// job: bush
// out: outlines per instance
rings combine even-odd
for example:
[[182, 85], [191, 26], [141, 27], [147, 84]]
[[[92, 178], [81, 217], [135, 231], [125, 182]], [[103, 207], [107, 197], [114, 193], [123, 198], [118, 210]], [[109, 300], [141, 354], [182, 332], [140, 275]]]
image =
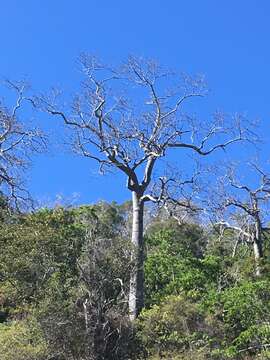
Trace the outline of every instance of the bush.
[[259, 280], [252, 283], [247, 281], [225, 290], [219, 297], [216, 306], [216, 316], [223, 322], [223, 348], [217, 351], [220, 357], [222, 353], [225, 358], [241, 359], [250, 356], [260, 356], [267, 351], [270, 341], [270, 285], [268, 280]]
[[159, 304], [164, 297], [172, 294], [176, 295], [184, 293], [194, 299], [204, 296], [206, 291], [216, 286], [218, 276], [221, 270], [221, 262], [219, 257], [209, 255], [204, 258], [195, 258], [190, 251], [183, 248], [183, 243], [174, 244], [174, 231], [167, 231], [161, 231], [153, 235], [147, 241], [149, 247], [147, 259], [145, 263], [145, 274], [146, 306], [148, 307], [154, 304]]
[[168, 351], [172, 353], [177, 352], [179, 356], [191, 351], [197, 351], [209, 346], [209, 336], [211, 332], [203, 315], [196, 304], [182, 296], [169, 296], [164, 299], [160, 305], [154, 305], [151, 309], [143, 311], [138, 320], [138, 330], [137, 335], [144, 346], [148, 355], [155, 355], [162, 356]]
[[0, 348], [1, 360], [46, 360], [48, 355], [47, 350], [47, 346], [40, 329], [36, 323], [26, 320], [22, 321], [15, 321], [11, 323], [7, 324], [0, 324]]

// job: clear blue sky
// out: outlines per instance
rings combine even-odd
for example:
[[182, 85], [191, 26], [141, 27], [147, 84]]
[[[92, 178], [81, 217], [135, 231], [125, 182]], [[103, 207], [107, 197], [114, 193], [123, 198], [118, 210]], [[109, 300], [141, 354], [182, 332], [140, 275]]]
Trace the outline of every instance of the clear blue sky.
[[[45, 89], [55, 84], [70, 92], [79, 83], [79, 75], [76, 66], [76, 59], [80, 52], [90, 52], [98, 55], [108, 62], [117, 62], [132, 54], [155, 58], [170, 67], [191, 73], [204, 73], [212, 91], [207, 101], [210, 109], [222, 108], [227, 111], [244, 111], [252, 118], [259, 117], [262, 121], [262, 133], [269, 144], [270, 94], [269, 88], [270, 80], [270, 0], [166, 0], [139, 0], [135, 1], [113, 0], [68, 0], [10, 0], [2, 2], [0, 17], [1, 51], [0, 58], [0, 75], [14, 79], [29, 78], [35, 89]], [[94, 163], [74, 158], [58, 148], [54, 155], [44, 155], [35, 159], [29, 178], [29, 187], [35, 197], [43, 199], [53, 199], [60, 193], [69, 198], [73, 192], [80, 193], [80, 202], [91, 202], [101, 199], [122, 201], [128, 198], [128, 194], [121, 185], [123, 179], [117, 176], [101, 178], [94, 173], [96, 168]], [[265, 144], [264, 149], [269, 152], [269, 146]]]

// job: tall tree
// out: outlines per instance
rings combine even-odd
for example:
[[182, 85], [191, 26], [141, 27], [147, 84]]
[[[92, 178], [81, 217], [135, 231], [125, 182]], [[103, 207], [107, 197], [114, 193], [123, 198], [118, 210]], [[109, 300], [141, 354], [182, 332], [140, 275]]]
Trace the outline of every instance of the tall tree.
[[[143, 272], [144, 256], [143, 229], [144, 205], [146, 201], [164, 202], [170, 199], [168, 188], [172, 180], [161, 176], [159, 193], [150, 191], [153, 181], [153, 171], [159, 161], [167, 155], [170, 149], [180, 150], [183, 155], [189, 150], [201, 156], [206, 156], [219, 149], [224, 149], [228, 146], [244, 139], [248, 136], [248, 130], [243, 128], [241, 116], [236, 116], [229, 119], [218, 111], [209, 121], [202, 121], [184, 112], [184, 106], [187, 102], [205, 95], [205, 83], [201, 77], [192, 78], [183, 75], [182, 79], [177, 75], [160, 67], [156, 62], [130, 57], [120, 68], [115, 68], [101, 64], [96, 58], [85, 55], [80, 58], [85, 77], [80, 94], [74, 97], [72, 104], [68, 109], [58, 104], [58, 93], [54, 91], [52, 95], [39, 99], [41, 105], [46, 111], [55, 116], [59, 116], [72, 131], [73, 137], [73, 149], [78, 153], [99, 163], [101, 173], [112, 167], [122, 172], [127, 177], [127, 187], [132, 195], [133, 212], [132, 233], [131, 240], [134, 248], [132, 259], [135, 265], [130, 277], [129, 310], [131, 320], [135, 319], [144, 305], [144, 276]], [[178, 205], [187, 206], [187, 201], [177, 198]], [[193, 180], [182, 181], [180, 186], [185, 186]]]

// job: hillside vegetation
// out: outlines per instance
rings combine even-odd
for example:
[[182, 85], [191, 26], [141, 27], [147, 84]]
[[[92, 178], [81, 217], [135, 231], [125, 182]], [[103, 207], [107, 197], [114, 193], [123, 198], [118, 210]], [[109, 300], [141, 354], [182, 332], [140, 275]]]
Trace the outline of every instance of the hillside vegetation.
[[0, 236], [1, 251], [0, 258], [0, 360], [34, 360], [171, 359], [270, 359], [270, 299], [269, 258], [269, 241], [265, 240], [265, 258], [260, 277], [254, 275], [255, 263], [249, 244], [241, 244], [233, 257], [234, 233], [229, 233], [221, 238], [215, 230], [192, 222], [180, 224], [161, 213], [149, 220], [145, 235], [145, 307], [135, 323], [129, 320], [127, 302], [131, 265], [130, 258], [131, 248], [128, 229], [131, 216], [129, 203], [122, 205], [99, 203], [95, 205], [66, 208], [43, 209], [31, 214], [18, 214], [8, 212], [3, 201], [1, 213]]

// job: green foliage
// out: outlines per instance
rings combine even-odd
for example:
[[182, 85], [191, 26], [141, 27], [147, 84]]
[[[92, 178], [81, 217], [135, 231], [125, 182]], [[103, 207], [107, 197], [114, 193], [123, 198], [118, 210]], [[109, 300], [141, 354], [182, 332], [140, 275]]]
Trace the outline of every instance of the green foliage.
[[[220, 298], [223, 310], [223, 318], [228, 327], [232, 329], [232, 327], [237, 331], [244, 329], [263, 319], [267, 319], [270, 313], [270, 282], [266, 280], [260, 280], [262, 281], [250, 282], [247, 281], [223, 292]], [[239, 324], [237, 328], [235, 328], [235, 323]]]
[[[130, 203], [122, 206], [101, 202], [95, 205], [66, 209], [62, 208], [44, 209], [32, 214], [19, 215], [7, 213], [4, 202], [0, 230], [0, 358], [4, 360], [90, 360], [165, 359], [186, 360], [269, 359], [270, 327], [270, 282], [267, 270], [260, 279], [253, 276], [254, 264], [248, 252], [244, 255], [240, 246], [238, 255], [231, 258], [229, 238], [223, 243], [214, 239], [214, 235], [207, 239], [199, 225], [188, 224], [180, 226], [174, 221], [155, 221], [148, 229], [145, 240], [146, 251], [145, 274], [146, 306], [134, 327], [129, 323], [127, 298], [130, 272], [132, 268], [127, 226], [130, 221]], [[264, 269], [270, 266], [266, 258]]]
[[0, 324], [0, 348], [1, 360], [44, 360], [48, 359], [48, 354], [46, 342], [43, 337], [40, 328], [36, 322], [25, 320], [20, 321], [15, 321], [8, 324]]
[[[125, 351], [125, 338], [130, 338], [129, 324], [126, 320], [126, 303], [123, 298], [127, 291], [130, 266], [130, 253], [127, 241], [121, 237], [123, 222], [122, 210], [113, 204], [100, 203], [94, 206], [87, 206], [71, 209], [56, 208], [52, 210], [43, 209], [35, 213], [17, 217], [16, 221], [0, 224], [0, 240], [2, 251], [0, 255], [0, 321], [13, 320], [24, 318], [31, 314], [36, 320], [44, 336], [50, 354], [56, 352], [59, 359], [83, 358], [97, 353], [110, 355], [112, 359]], [[100, 340], [102, 336], [107, 338], [106, 342]]]
[[[163, 297], [172, 294], [180, 294], [183, 292], [193, 298], [197, 298], [203, 296], [206, 290], [211, 288], [219, 275], [220, 269], [220, 262], [218, 257], [210, 255], [205, 258], [195, 257], [190, 248], [186, 248], [186, 241], [192, 241], [195, 245], [196, 241], [201, 241], [201, 234], [195, 225], [193, 229], [190, 225], [188, 228], [165, 229], [154, 232], [147, 238], [146, 242], [148, 249], [148, 255], [145, 264], [146, 294], [146, 305], [148, 306], [152, 304], [159, 303]], [[187, 236], [185, 240], [182, 239]], [[193, 251], [195, 246], [193, 244]]]
[[[74, 213], [59, 208], [55, 210], [42, 210], [37, 213], [17, 218], [17, 221], [11, 224], [3, 224], [0, 229], [0, 245], [3, 250], [0, 255], [0, 272], [2, 277], [0, 287], [1, 293], [5, 287], [5, 304], [11, 303], [10, 312], [15, 305], [25, 306], [43, 297], [48, 288], [48, 284], [51, 280], [51, 277], [57, 275], [64, 284], [67, 281], [75, 281], [77, 271], [76, 264], [76, 258], [80, 250], [82, 237], [83, 233], [81, 228], [74, 223]], [[8, 296], [11, 291], [12, 299]]]
[[270, 339], [270, 284], [269, 280], [258, 280], [254, 282], [246, 281], [231, 288], [225, 290], [218, 298], [219, 302], [216, 305], [217, 316], [221, 318], [223, 325], [223, 339], [224, 349], [218, 352], [233, 358], [239, 355], [250, 355], [254, 356], [261, 353], [268, 346]]
[[197, 304], [192, 302], [183, 296], [174, 296], [172, 295], [165, 298], [160, 305], [154, 305], [151, 309], [143, 311], [138, 321], [138, 336], [147, 349], [150, 356], [156, 354], [162, 357], [164, 352], [179, 353], [183, 353], [192, 351], [196, 351], [200, 348], [204, 348], [208, 345], [208, 341], [211, 331], [206, 321]]
[[[268, 278], [255, 279], [253, 275], [253, 264], [249, 256], [228, 257], [230, 251], [222, 252], [222, 243], [218, 247], [201, 247], [201, 253], [196, 250], [196, 240], [200, 243], [202, 236], [196, 227], [189, 226], [187, 234], [185, 227], [181, 228], [174, 227], [154, 228], [147, 238], [147, 259], [145, 265], [147, 304], [148, 310], [144, 311], [139, 323], [139, 332], [141, 340], [150, 354], [166, 353], [165, 357], [178, 359], [187, 357], [211, 359], [241, 359], [250, 356], [259, 356], [266, 353], [269, 342], [269, 296], [270, 286]], [[195, 308], [194, 312], [203, 319], [202, 323], [196, 324], [195, 328], [188, 332], [190, 338], [180, 330], [184, 320], [188, 322], [190, 314], [185, 312], [187, 308], [191, 311]], [[198, 348], [194, 347], [190, 356], [190, 347], [192, 336], [198, 341], [198, 330], [204, 326], [204, 340]], [[186, 239], [193, 242], [192, 248], [186, 246]], [[177, 299], [178, 304], [170, 299]], [[193, 229], [195, 234], [190, 236]], [[173, 305], [169, 306], [171, 300]]]

